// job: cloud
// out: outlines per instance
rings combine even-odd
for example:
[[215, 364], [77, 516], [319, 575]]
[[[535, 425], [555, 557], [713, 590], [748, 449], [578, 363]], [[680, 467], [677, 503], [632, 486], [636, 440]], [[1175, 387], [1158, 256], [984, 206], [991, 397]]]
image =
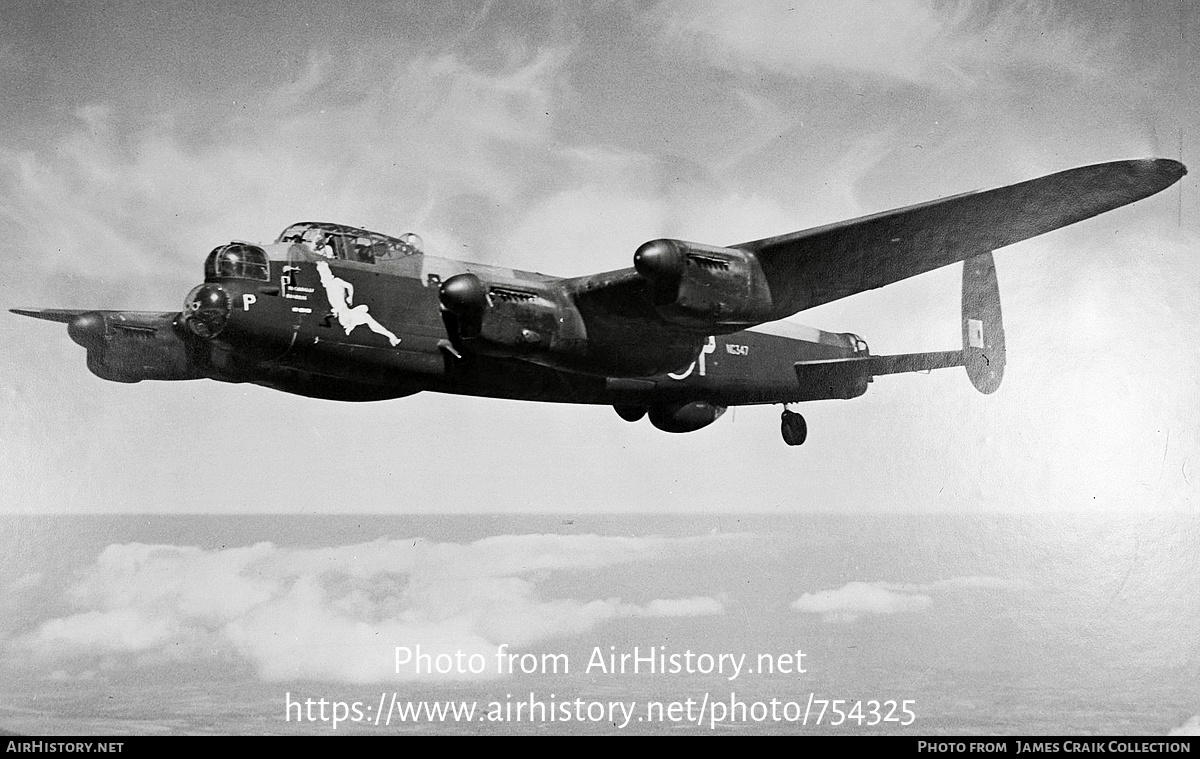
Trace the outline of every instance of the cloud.
[[[0, 216], [21, 230], [7, 240], [37, 240], [37, 272], [112, 282], [179, 276], [186, 269], [195, 277], [206, 250], [232, 236], [266, 240], [289, 222], [306, 217], [346, 221], [397, 233], [416, 227], [435, 248], [455, 255], [460, 242], [477, 243], [493, 230], [457, 223], [471, 214], [454, 214], [456, 198], [483, 196], [487, 207], [508, 202], [559, 173], [558, 156], [546, 152], [553, 86], [565, 52], [549, 49], [492, 70], [480, 71], [452, 54], [400, 57], [391, 65], [367, 67], [365, 57], [313, 55], [297, 76], [236, 109], [215, 103], [208, 113], [186, 101], [163, 111], [139, 112], [102, 102], [77, 106], [72, 121], [46, 125], [47, 143], [39, 150], [11, 140], [0, 141]], [[30, 259], [13, 249], [14, 261]]]
[[851, 0], [835, 3], [822, 0], [785, 0], [736, 5], [715, 0], [671, 4], [661, 18], [661, 33], [671, 50], [700, 51], [719, 67], [763, 69], [791, 76], [809, 76], [826, 71], [865, 75], [901, 83], [934, 86], [970, 84], [996, 66], [1031, 64], [1074, 73], [1090, 72], [1094, 65], [1085, 37], [1046, 4], [1031, 1], [1012, 3], [973, 2], [951, 5], [930, 0]]
[[683, 617], [717, 615], [724, 613], [723, 605], [719, 600], [709, 597], [696, 597], [684, 599], [655, 599], [642, 608], [637, 609], [635, 616], [660, 617]]
[[[782, 204], [750, 183], [740, 188], [720, 166], [682, 166], [674, 156], [620, 146], [616, 135], [565, 133], [555, 122], [560, 113], [581, 113], [568, 77], [571, 46], [551, 46], [484, 70], [454, 52], [400, 56], [384, 67], [358, 56], [314, 53], [291, 80], [260, 91], [252, 102], [199, 114], [191, 104], [136, 114], [116, 103], [79, 105], [69, 123], [48, 125], [41, 150], [0, 141], [0, 215], [21, 230], [0, 243], [37, 239], [38, 258], [8, 250], [22, 280], [54, 288], [53, 298], [98, 307], [171, 306], [197, 278], [204, 253], [231, 238], [265, 240], [296, 219], [329, 219], [395, 233], [418, 231], [433, 255], [534, 269], [567, 276], [625, 266], [640, 242], [669, 234], [713, 243], [731, 243], [801, 228], [794, 200]], [[805, 175], [817, 192], [804, 202], [812, 224], [859, 212], [851, 187], [882, 155], [881, 139], [872, 134]], [[688, 155], [697, 152], [686, 144], [670, 149]]]
[[1167, 735], [1173, 737], [1188, 736], [1200, 736], [1200, 715], [1195, 715], [1188, 720], [1185, 724], [1177, 728], [1172, 729]]
[[870, 583], [858, 581], [849, 583], [841, 588], [804, 594], [790, 606], [797, 611], [821, 615], [822, 621], [828, 623], [849, 623], [869, 614], [892, 614], [922, 610], [933, 603], [932, 593], [953, 589], [1013, 589], [1020, 585], [1015, 581], [982, 576], [965, 576], [923, 584], [903, 584], [880, 582]]
[[[311, 679], [352, 682], [422, 679], [441, 676], [393, 666], [396, 646], [420, 647], [427, 655], [479, 655], [491, 662], [502, 643], [517, 651], [547, 638], [580, 634], [605, 620], [716, 615], [724, 613], [722, 601], [709, 597], [659, 598], [639, 602], [614, 596], [589, 599], [544, 597], [539, 584], [559, 573], [596, 570], [655, 559], [665, 554], [714, 551], [729, 543], [728, 535], [690, 538], [507, 535], [464, 544], [406, 540], [381, 540], [365, 544], [315, 549], [281, 548], [270, 543], [216, 550], [164, 545], [126, 544], [108, 546], [67, 596], [78, 612], [49, 620], [8, 644], [9, 656], [54, 664], [56, 670], [73, 670], [80, 676], [113, 663], [192, 662], [214, 654], [249, 663], [266, 680]], [[498, 676], [495, 668], [483, 673], [450, 672], [448, 678]]]
[[821, 614], [823, 622], [851, 622], [866, 614], [892, 614], [900, 612], [921, 610], [933, 602], [929, 596], [924, 595], [894, 592], [874, 584], [859, 582], [851, 582], [839, 589], [803, 594], [791, 607], [801, 612]]
[[959, 588], [975, 588], [1005, 590], [1012, 590], [1021, 586], [1020, 581], [984, 576], [964, 576], [922, 584], [879, 583], [880, 586], [893, 590], [904, 592], [930, 592], [939, 590]]

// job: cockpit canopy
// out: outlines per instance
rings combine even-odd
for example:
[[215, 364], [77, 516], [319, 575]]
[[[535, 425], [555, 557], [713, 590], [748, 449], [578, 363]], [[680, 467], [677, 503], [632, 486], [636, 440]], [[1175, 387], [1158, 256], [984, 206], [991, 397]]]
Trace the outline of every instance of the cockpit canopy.
[[417, 234], [407, 233], [396, 238], [362, 229], [337, 224], [320, 222], [303, 222], [289, 226], [278, 238], [278, 243], [295, 243], [303, 245], [320, 255], [330, 258], [368, 263], [391, 260], [422, 253], [422, 240]]

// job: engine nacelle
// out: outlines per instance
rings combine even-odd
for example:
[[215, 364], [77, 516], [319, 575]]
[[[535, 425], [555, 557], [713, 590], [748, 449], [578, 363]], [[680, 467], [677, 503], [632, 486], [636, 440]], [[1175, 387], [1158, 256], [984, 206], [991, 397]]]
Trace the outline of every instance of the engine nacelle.
[[565, 363], [586, 351], [586, 331], [575, 306], [555, 292], [546, 288], [484, 282], [474, 273], [455, 275], [442, 283], [439, 294], [443, 318], [449, 335], [456, 348], [463, 346], [487, 355], [517, 356], [554, 365]]
[[706, 401], [693, 401], [684, 403], [656, 404], [651, 406], [648, 413], [652, 425], [660, 430], [671, 433], [684, 433], [698, 430], [715, 422], [725, 412], [726, 407], [713, 404]]
[[68, 325], [68, 332], [73, 340], [87, 349], [87, 366], [91, 372], [102, 379], [125, 383], [134, 383], [144, 380], [178, 380], [197, 379], [208, 376], [197, 364], [193, 351], [175, 330], [175, 314], [141, 315], [136, 319], [123, 314], [92, 312], [75, 317]]
[[675, 324], [702, 332], [731, 331], [770, 319], [773, 304], [769, 285], [755, 254], [744, 250], [711, 246], [669, 239], [659, 239], [642, 244], [634, 254], [634, 267], [650, 286], [655, 305], [663, 318]]

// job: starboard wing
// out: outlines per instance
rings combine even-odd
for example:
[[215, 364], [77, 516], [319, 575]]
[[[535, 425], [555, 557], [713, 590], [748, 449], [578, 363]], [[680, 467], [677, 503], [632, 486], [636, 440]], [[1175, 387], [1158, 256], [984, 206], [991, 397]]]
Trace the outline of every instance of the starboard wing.
[[995, 189], [968, 193], [785, 235], [730, 246], [756, 254], [770, 287], [776, 320], [821, 304], [899, 281], [1061, 228], [1153, 195], [1178, 181], [1187, 171], [1181, 163], [1164, 158], [1112, 162], [1082, 167]]

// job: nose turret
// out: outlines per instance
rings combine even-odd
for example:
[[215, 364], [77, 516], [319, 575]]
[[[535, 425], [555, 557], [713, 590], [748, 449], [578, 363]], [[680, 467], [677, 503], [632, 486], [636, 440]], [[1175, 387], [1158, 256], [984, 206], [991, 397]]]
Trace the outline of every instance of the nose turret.
[[229, 295], [220, 284], [206, 283], [195, 288], [186, 296], [183, 313], [184, 322], [192, 333], [201, 338], [209, 339], [217, 336], [226, 327], [231, 308]]

